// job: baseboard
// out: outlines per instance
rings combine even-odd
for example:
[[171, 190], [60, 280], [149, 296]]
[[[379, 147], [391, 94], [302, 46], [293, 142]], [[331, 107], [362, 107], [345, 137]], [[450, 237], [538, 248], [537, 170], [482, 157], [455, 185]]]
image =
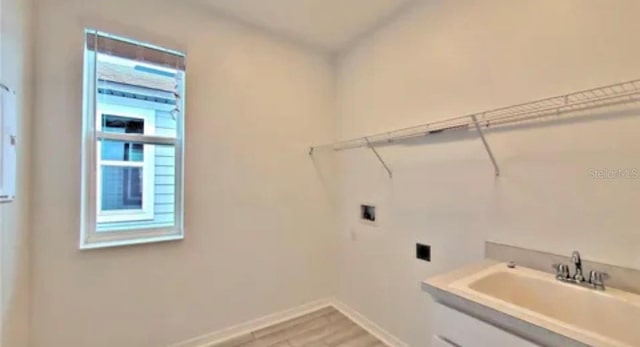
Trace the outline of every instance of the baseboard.
[[390, 347], [410, 347], [409, 345], [387, 331], [375, 323], [370, 320], [360, 313], [342, 302], [334, 298], [331, 301], [331, 305], [341, 312], [355, 323], [357, 324]]
[[168, 347], [205, 347], [227, 341], [269, 326], [302, 316], [333, 304], [331, 298], [325, 298], [272, 314], [244, 323], [239, 324], [228, 328], [187, 340]]
[[326, 298], [318, 300], [296, 307], [269, 315], [244, 323], [211, 333], [196, 337], [180, 343], [174, 344], [168, 347], [205, 347], [213, 345], [222, 344], [228, 341], [237, 339], [254, 331], [296, 318], [329, 306], [333, 307], [342, 313], [358, 325], [390, 347], [410, 347], [405, 343], [376, 324], [368, 319], [363, 315], [342, 302], [334, 298]]

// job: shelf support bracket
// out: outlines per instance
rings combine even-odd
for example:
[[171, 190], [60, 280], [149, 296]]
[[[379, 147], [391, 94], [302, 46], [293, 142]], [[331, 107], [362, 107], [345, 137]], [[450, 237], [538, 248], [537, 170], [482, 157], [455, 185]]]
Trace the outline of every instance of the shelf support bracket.
[[476, 115], [472, 115], [471, 117], [477, 131], [489, 156], [494, 167], [496, 177], [500, 176], [500, 170], [496, 160], [492, 151], [485, 137], [485, 135], [477, 119]]
[[389, 178], [392, 178], [392, 172], [388, 166], [375, 148], [370, 142], [368, 138], [366, 137], [363, 139], [365, 140], [367, 145], [372, 151], [380, 162], [384, 168], [387, 172], [389, 176]]

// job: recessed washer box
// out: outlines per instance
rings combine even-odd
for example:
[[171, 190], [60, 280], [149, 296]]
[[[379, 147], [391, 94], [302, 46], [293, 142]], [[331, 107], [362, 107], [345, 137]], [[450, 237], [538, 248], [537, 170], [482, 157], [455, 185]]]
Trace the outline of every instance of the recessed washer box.
[[416, 258], [419, 259], [429, 262], [431, 262], [431, 246], [429, 245], [417, 243], [416, 246]]

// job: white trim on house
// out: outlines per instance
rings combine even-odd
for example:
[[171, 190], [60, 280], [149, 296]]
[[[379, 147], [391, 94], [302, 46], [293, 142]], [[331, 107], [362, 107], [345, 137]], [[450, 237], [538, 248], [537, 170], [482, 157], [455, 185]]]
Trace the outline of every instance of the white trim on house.
[[162, 136], [153, 136], [132, 134], [107, 133], [99, 131], [96, 134], [96, 138], [100, 140], [112, 140], [144, 144], [165, 145], [173, 146], [178, 145], [179, 139]]
[[[97, 141], [96, 146], [97, 150], [96, 155], [96, 184], [97, 194], [96, 198], [97, 210], [97, 223], [113, 222], [136, 221], [153, 220], [155, 199], [154, 189], [155, 181], [155, 147], [151, 145], [144, 145], [142, 162], [132, 162], [101, 160], [100, 155], [102, 146], [101, 141]], [[141, 167], [143, 171], [143, 184], [142, 209], [134, 210], [104, 211], [102, 208], [102, 172], [101, 167], [103, 166]], [[144, 135], [151, 135], [155, 134], [155, 110], [116, 105], [111, 104], [99, 103], [95, 121], [97, 133], [102, 133], [102, 116], [109, 115], [140, 119], [144, 120]]]

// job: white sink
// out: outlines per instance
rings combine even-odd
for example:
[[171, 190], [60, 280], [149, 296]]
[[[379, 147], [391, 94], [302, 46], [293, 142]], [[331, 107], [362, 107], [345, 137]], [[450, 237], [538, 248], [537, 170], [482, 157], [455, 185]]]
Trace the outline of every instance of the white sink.
[[608, 287], [605, 292], [557, 281], [553, 275], [521, 267], [513, 269], [507, 268], [506, 264], [497, 264], [451, 283], [450, 290], [458, 295], [553, 331], [557, 332], [591, 346], [622, 347], [640, 347], [640, 296]]

